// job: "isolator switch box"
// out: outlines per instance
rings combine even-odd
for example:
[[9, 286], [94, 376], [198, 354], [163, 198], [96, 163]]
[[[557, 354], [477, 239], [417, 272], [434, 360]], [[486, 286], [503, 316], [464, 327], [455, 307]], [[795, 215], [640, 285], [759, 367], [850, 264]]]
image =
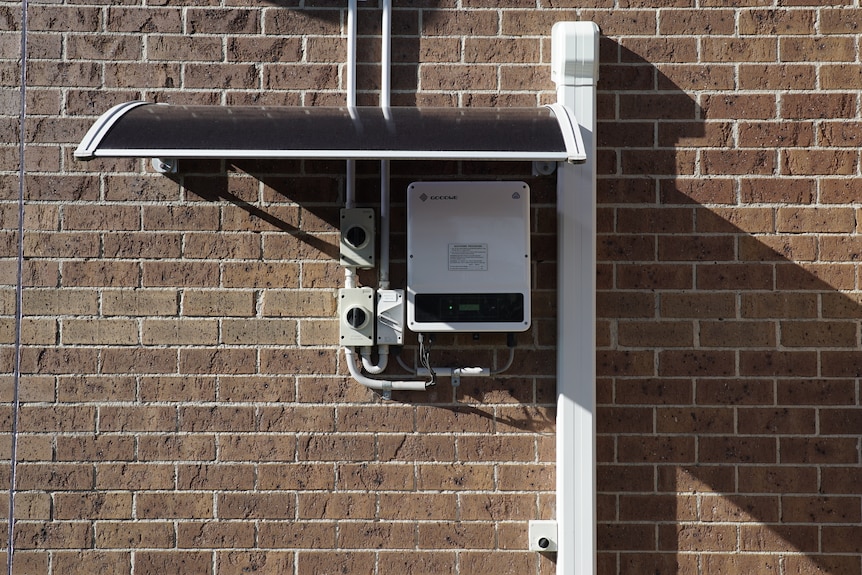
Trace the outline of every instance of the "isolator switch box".
[[344, 288], [339, 290], [340, 343], [344, 346], [372, 346], [374, 342], [374, 330], [376, 321], [374, 309], [374, 289], [370, 287], [363, 287], [359, 288]]
[[375, 264], [375, 243], [374, 210], [369, 208], [345, 208], [340, 211], [341, 236], [340, 247], [340, 265], [361, 268], [373, 268]]
[[408, 221], [407, 320], [409, 329], [415, 332], [520, 332], [529, 328], [531, 321], [530, 292], [530, 190], [526, 183], [517, 181], [494, 181], [490, 182], [419, 182], [409, 185], [407, 199]]

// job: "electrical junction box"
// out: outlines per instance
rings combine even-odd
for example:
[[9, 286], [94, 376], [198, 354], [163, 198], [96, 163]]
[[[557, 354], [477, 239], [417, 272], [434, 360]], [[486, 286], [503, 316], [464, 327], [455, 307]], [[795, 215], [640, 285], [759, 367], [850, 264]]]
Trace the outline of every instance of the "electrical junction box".
[[340, 211], [341, 232], [340, 245], [340, 265], [361, 268], [372, 268], [376, 265], [374, 259], [375, 247], [374, 210], [369, 208], [345, 208]]
[[415, 182], [408, 187], [407, 200], [408, 223], [407, 228], [407, 326], [414, 332], [515, 332], [528, 330], [531, 322], [530, 291], [530, 195], [527, 183], [514, 181], [495, 182]]

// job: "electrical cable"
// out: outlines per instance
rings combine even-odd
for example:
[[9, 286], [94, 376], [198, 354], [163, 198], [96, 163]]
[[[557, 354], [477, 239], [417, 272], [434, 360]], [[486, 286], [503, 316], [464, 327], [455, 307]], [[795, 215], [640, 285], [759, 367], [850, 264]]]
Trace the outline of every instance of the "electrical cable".
[[422, 333], [418, 334], [419, 350], [419, 360], [423, 367], [427, 369], [431, 379], [427, 386], [430, 387], [436, 385], [436, 374], [430, 362], [430, 356], [432, 343], [432, 337]]
[[22, 0], [20, 86], [19, 133], [19, 159], [17, 268], [15, 326], [15, 345], [13, 372], [13, 385], [10, 463], [10, 482], [8, 504], [7, 565], [7, 575], [13, 575], [14, 544], [15, 538], [15, 499], [17, 480], [18, 425], [19, 421], [23, 308], [24, 218], [25, 178], [26, 174], [25, 159], [25, 141], [27, 60], [28, 0]]

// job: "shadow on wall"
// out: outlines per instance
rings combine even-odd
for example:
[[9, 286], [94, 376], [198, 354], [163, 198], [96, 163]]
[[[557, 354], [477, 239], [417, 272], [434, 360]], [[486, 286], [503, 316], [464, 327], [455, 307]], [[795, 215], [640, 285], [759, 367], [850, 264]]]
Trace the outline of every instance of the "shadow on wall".
[[[860, 439], [862, 420], [857, 379], [862, 375], [862, 354], [859, 350], [860, 299], [844, 293], [857, 288], [855, 262], [861, 248], [848, 235], [856, 232], [854, 207], [832, 207], [828, 213], [807, 206], [815, 201], [814, 177], [768, 178], [788, 171], [778, 165], [774, 141], [768, 135], [776, 123], [741, 122], [735, 135], [731, 119], [744, 118], [750, 110], [728, 109], [742, 102], [703, 94], [700, 107], [685, 91], [722, 89], [720, 71], [670, 69], [682, 86], [623, 46], [603, 38], [599, 117], [598, 434], [599, 573], [792, 573], [813, 572], [859, 574], [862, 549]], [[801, 135], [790, 146], [810, 145]]]

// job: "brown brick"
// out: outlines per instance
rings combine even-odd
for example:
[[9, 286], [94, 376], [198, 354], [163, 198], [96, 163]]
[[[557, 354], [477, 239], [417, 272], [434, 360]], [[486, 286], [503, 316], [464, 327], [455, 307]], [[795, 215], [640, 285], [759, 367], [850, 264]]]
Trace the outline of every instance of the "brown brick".
[[104, 252], [106, 256], [118, 258], [126, 257], [131, 258], [163, 259], [180, 257], [181, 253], [181, 236], [177, 234], [129, 233], [106, 234], [104, 241]]
[[704, 321], [700, 323], [699, 341], [702, 346], [709, 347], [761, 347], [774, 346], [776, 340], [775, 331], [776, 327], [773, 322], [740, 322], [728, 321], [708, 322]]
[[799, 237], [799, 236], [782, 235], [780, 236], [744, 236], [740, 238], [738, 248], [740, 261], [813, 261], [817, 255], [816, 238], [808, 236]]
[[332, 374], [336, 372], [335, 355], [331, 350], [305, 349], [292, 349], [286, 350], [272, 349], [262, 349], [260, 353], [260, 372], [271, 374]]
[[336, 531], [334, 522], [302, 522], [292, 521], [288, 523], [281, 522], [275, 523], [261, 523], [259, 538], [261, 548], [268, 548], [291, 549], [298, 548], [331, 549], [335, 548]]
[[251, 407], [224, 405], [207, 406], [190, 404], [181, 406], [179, 412], [179, 418], [180, 430], [197, 432], [206, 431], [232, 431], [237, 432], [254, 430], [254, 411]]
[[831, 93], [799, 93], [781, 95], [781, 116], [786, 119], [822, 119], [853, 118], [857, 100], [853, 94]]
[[777, 285], [787, 287], [792, 286], [798, 290], [821, 290], [833, 288], [840, 290], [851, 290], [855, 284], [855, 271], [851, 265], [831, 263], [827, 264], [809, 263], [802, 262], [795, 264], [776, 264], [776, 279]]
[[57, 438], [56, 457], [57, 461], [132, 461], [135, 457], [135, 446], [133, 437], [107, 435], [103, 434], [96, 436], [62, 436]]
[[740, 550], [744, 551], [765, 552], [778, 552], [786, 548], [787, 541], [794, 541], [794, 546], [803, 553], [815, 551], [817, 538], [816, 527], [807, 525], [795, 525], [791, 526], [777, 525], [742, 525], [740, 532]]
[[740, 34], [751, 35], [811, 35], [814, 31], [816, 13], [812, 10], [786, 10], [757, 9], [748, 11], [740, 12]]
[[412, 461], [451, 462], [455, 460], [455, 443], [450, 437], [430, 435], [424, 433], [407, 435], [395, 434], [380, 435], [378, 441], [378, 451], [377, 460], [382, 461], [399, 461], [403, 462]]
[[65, 549], [88, 548], [92, 546], [93, 540], [89, 523], [80, 521], [74, 522], [61, 522], [57, 521], [45, 522], [16, 521], [15, 540], [15, 549]]
[[741, 351], [740, 356], [740, 374], [747, 376], [763, 376], [767, 375], [790, 376], [815, 376], [817, 369], [817, 360], [815, 352], [803, 351]]
[[776, 155], [772, 150], [742, 149], [738, 150], [724, 150], [720, 151], [710, 150], [704, 151], [702, 157], [704, 174], [721, 174], [725, 175], [732, 174], [746, 175], [750, 174], [765, 175], [772, 175], [776, 167]]
[[22, 463], [17, 467], [18, 475], [18, 489], [25, 490], [79, 491], [92, 489], [94, 485], [93, 480], [93, 465], [78, 463]]
[[793, 176], [802, 176], [822, 174], [831, 175], [850, 175], [854, 173], [860, 157], [855, 151], [807, 150], [808, 154], [803, 154], [798, 150], [784, 150], [781, 156], [781, 172]]
[[781, 323], [781, 344], [790, 347], [857, 347], [856, 323], [852, 322], [827, 321], [809, 322], [794, 322], [786, 321]]
[[704, 437], [700, 439], [698, 449], [699, 461], [705, 463], [777, 463], [778, 450], [776, 439], [765, 437], [729, 436], [731, 437]]
[[209, 518], [213, 516], [213, 503], [211, 494], [172, 492], [166, 493], [141, 493], [136, 495], [136, 515], [140, 519], [191, 518]]
[[67, 261], [62, 263], [62, 282], [65, 287], [138, 287], [140, 283], [140, 266], [136, 263], [132, 262], [101, 260], [90, 260], [88, 261]]
[[51, 431], [60, 432], [91, 432], [95, 431], [96, 414], [94, 406], [84, 406], [76, 408], [66, 405], [22, 405], [19, 412], [19, 429], [23, 432], [46, 432]]
[[[702, 50], [702, 57], [705, 62], [773, 62], [777, 60], [779, 43], [772, 37], [747, 38], [743, 37], [738, 38], [728, 37], [711, 36], [704, 39]], [[782, 53], [784, 59], [790, 61], [794, 60], [784, 58]]]
[[269, 90], [289, 89], [300, 90], [335, 88], [337, 85], [338, 71], [336, 66], [331, 64], [265, 64], [263, 68], [263, 88]]
[[672, 377], [677, 376], [714, 376], [721, 377], [733, 375], [735, 370], [734, 353], [725, 351], [674, 350], [669, 351], [663, 351], [659, 353], [659, 375]]
[[778, 401], [780, 405], [822, 405], [826, 406], [833, 405], [852, 405], [855, 401], [851, 380], [815, 379], [813, 380], [782, 380], [778, 382]]
[[442, 548], [463, 549], [493, 549], [495, 544], [495, 531], [492, 523], [453, 522], [424, 522], [419, 524], [418, 537], [420, 548], [438, 549]]
[[219, 459], [223, 461], [289, 461], [294, 458], [295, 448], [295, 441], [291, 438], [277, 437], [272, 434], [260, 435], [220, 436]]
[[197, 345], [216, 344], [218, 340], [218, 322], [213, 320], [168, 319], [160, 320], [144, 320], [142, 326], [142, 336], [141, 340], [144, 345]]
[[65, 520], [84, 519], [82, 518], [103, 520], [112, 519], [130, 519], [132, 515], [132, 497], [130, 493], [59, 493], [54, 496], [55, 519]]
[[685, 463], [695, 461], [696, 455], [693, 437], [677, 436], [623, 436], [618, 439], [619, 458], [621, 462], [638, 463], [650, 462], [659, 463]]
[[298, 515], [300, 519], [331, 519], [344, 517], [348, 514], [353, 519], [373, 519], [375, 512], [375, 494], [361, 493], [325, 493], [301, 492], [298, 498]]
[[210, 373], [214, 374], [223, 373], [227, 374], [254, 373], [256, 369], [257, 357], [256, 351], [252, 349], [180, 349], [180, 373], [199, 374]]
[[[367, 573], [373, 571], [375, 567], [376, 554], [368, 552], [309, 551], [297, 554], [297, 575], [314, 575], [326, 570], [332, 565], [340, 565], [342, 570], [348, 573]], [[432, 572], [445, 573], [445, 571], [436, 571]], [[406, 573], [410, 571], [400, 571]]]
[[[84, 550], [77, 551], [62, 551], [53, 553], [53, 566], [57, 570], [70, 575], [84, 575], [99, 572], [108, 572], [117, 575], [129, 575], [131, 571], [131, 557], [129, 552], [123, 552]], [[38, 572], [47, 572], [47, 563], [44, 570], [39, 568]], [[18, 558], [15, 563], [18, 564]]]
[[288, 464], [268, 464], [259, 466], [259, 482], [262, 489], [325, 490], [334, 488], [335, 480], [335, 468], [333, 463], [292, 463]]
[[138, 443], [138, 461], [173, 461], [177, 460], [190, 461], [213, 461], [216, 455], [215, 438], [211, 436], [201, 435], [180, 435], [170, 434], [168, 435], [148, 435], [140, 437]]
[[178, 8], [164, 9], [151, 6], [144, 8], [128, 6], [109, 6], [107, 11], [106, 24], [107, 30], [111, 32], [128, 32], [149, 33], [158, 32], [164, 34], [182, 32], [182, 11]]
[[177, 416], [175, 407], [150, 405], [133, 405], [131, 406], [105, 406], [100, 409], [99, 416], [99, 431], [129, 432], [136, 431], [177, 431]]
[[263, 297], [263, 313], [267, 316], [304, 317], [333, 317], [338, 303], [332, 293], [322, 290], [318, 291], [304, 290], [268, 290]]
[[148, 574], [179, 575], [186, 573], [194, 573], [202, 575], [210, 575], [212, 571], [212, 552], [198, 551], [173, 551], [141, 551], [136, 553], [135, 571]]
[[253, 572], [263, 575], [274, 575], [293, 571], [293, 554], [288, 552], [269, 552], [257, 551], [221, 551], [217, 553], [216, 566], [217, 572], [222, 575], [240, 575], [244, 573]]
[[813, 554], [791, 557], [785, 563], [786, 573], [794, 575], [800, 575], [807, 572], [821, 572], [825, 573], [830, 572], [843, 572], [849, 575], [857, 575], [862, 572], [862, 568], [858, 565], [853, 556], [841, 556], [817, 554]]
[[831, 464], [842, 463], [858, 463], [859, 459], [853, 447], [853, 438], [835, 437], [828, 438], [802, 437], [784, 437], [780, 438], [781, 446], [781, 463], [823, 463], [827, 461]]
[[[218, 491], [247, 491], [252, 489], [255, 483], [254, 466], [243, 464], [223, 464], [201, 464], [179, 465], [177, 475], [177, 485], [180, 489]], [[205, 504], [204, 499], [201, 499], [201, 505]]]
[[414, 526], [410, 524], [389, 522], [385, 523], [379, 522], [372, 523], [346, 523], [339, 527], [337, 542], [338, 548], [353, 549], [412, 549], [414, 545]]
[[485, 493], [481, 494], [463, 494], [459, 495], [461, 506], [461, 519], [465, 521], [502, 521], [525, 520], [536, 515], [535, 497], [527, 494], [509, 494]]
[[693, 345], [693, 327], [691, 323], [679, 322], [655, 322], [646, 321], [642, 322], [620, 322], [618, 326], [618, 341], [620, 346], [631, 347], [657, 346], [662, 347], [684, 347]]
[[239, 376], [219, 376], [218, 398], [223, 401], [236, 402], [284, 402], [293, 401], [295, 397], [295, 384], [292, 378], [274, 377], [255, 377], [243, 375]]
[[[264, 38], [259, 37], [229, 37], [226, 52], [228, 61], [236, 61], [257, 63], [262, 61], [291, 62], [299, 62], [302, 57], [302, 39], [297, 37]], [[309, 44], [315, 38], [308, 38]]]
[[115, 463], [98, 464], [96, 471], [96, 487], [103, 490], [130, 490], [153, 489], [172, 489], [174, 485], [174, 466], [170, 464]]
[[299, 437], [297, 445], [298, 459], [308, 461], [360, 461], [373, 459], [374, 443], [371, 434], [352, 434], [348, 436], [336, 435], [316, 435]]
[[223, 320], [221, 340], [226, 344], [238, 344], [291, 345], [296, 342], [296, 325], [294, 321], [284, 320]]
[[663, 407], [656, 410], [656, 432], [661, 433], [732, 433], [734, 429], [733, 416], [732, 410], [723, 408]]
[[739, 144], [744, 147], [752, 147], [771, 148], [777, 145], [784, 147], [807, 147], [813, 145], [814, 135], [814, 125], [810, 122], [747, 122], [741, 124], [739, 128]]
[[254, 535], [255, 527], [253, 523], [223, 522], [215, 521], [211, 522], [179, 523], [177, 529], [177, 547], [191, 549], [210, 548], [252, 547], [254, 543]]
[[215, 395], [216, 381], [215, 377], [197, 376], [160, 376], [155, 377], [142, 377], [140, 384], [140, 398], [144, 401], [215, 401]]
[[219, 267], [217, 263], [189, 261], [169, 262], [144, 262], [142, 279], [144, 287], [202, 287], [217, 286], [219, 282]]
[[253, 291], [237, 290], [193, 290], [184, 290], [182, 301], [182, 314], [188, 316], [213, 316], [217, 317], [234, 316], [244, 317], [254, 315], [255, 307], [255, 295]]
[[741, 89], [774, 90], [807, 89], [814, 89], [816, 76], [813, 65], [808, 64], [774, 64], [770, 63], [758, 64], [744, 64], [740, 64], [739, 81]]
[[852, 38], [839, 36], [834, 37], [791, 36], [780, 38], [779, 45], [782, 61], [791, 62], [803, 62], [818, 61], [823, 62], [848, 61], [853, 49]]
[[95, 541], [98, 547], [110, 549], [163, 548], [173, 547], [174, 542], [174, 532], [173, 525], [169, 523], [164, 523], [129, 521], [100, 521], [96, 526]]
[[108, 348], [101, 351], [101, 372], [107, 374], [154, 373], [175, 373], [177, 368], [177, 350], [152, 348]]
[[817, 469], [793, 466], [792, 471], [785, 467], [775, 466], [764, 467], [760, 465], [746, 468], [740, 473], [739, 482], [740, 491], [748, 493], [815, 493], [817, 486]]
[[63, 344], [70, 345], [76, 344], [103, 345], [133, 345], [138, 343], [138, 326], [135, 320], [109, 319], [69, 319], [61, 321], [61, 336]]
[[173, 290], [156, 290], [136, 290], [132, 291], [122, 290], [103, 290], [102, 295], [102, 311], [104, 315], [113, 316], [120, 315], [137, 316], [160, 315], [176, 315], [179, 309], [179, 294]]

